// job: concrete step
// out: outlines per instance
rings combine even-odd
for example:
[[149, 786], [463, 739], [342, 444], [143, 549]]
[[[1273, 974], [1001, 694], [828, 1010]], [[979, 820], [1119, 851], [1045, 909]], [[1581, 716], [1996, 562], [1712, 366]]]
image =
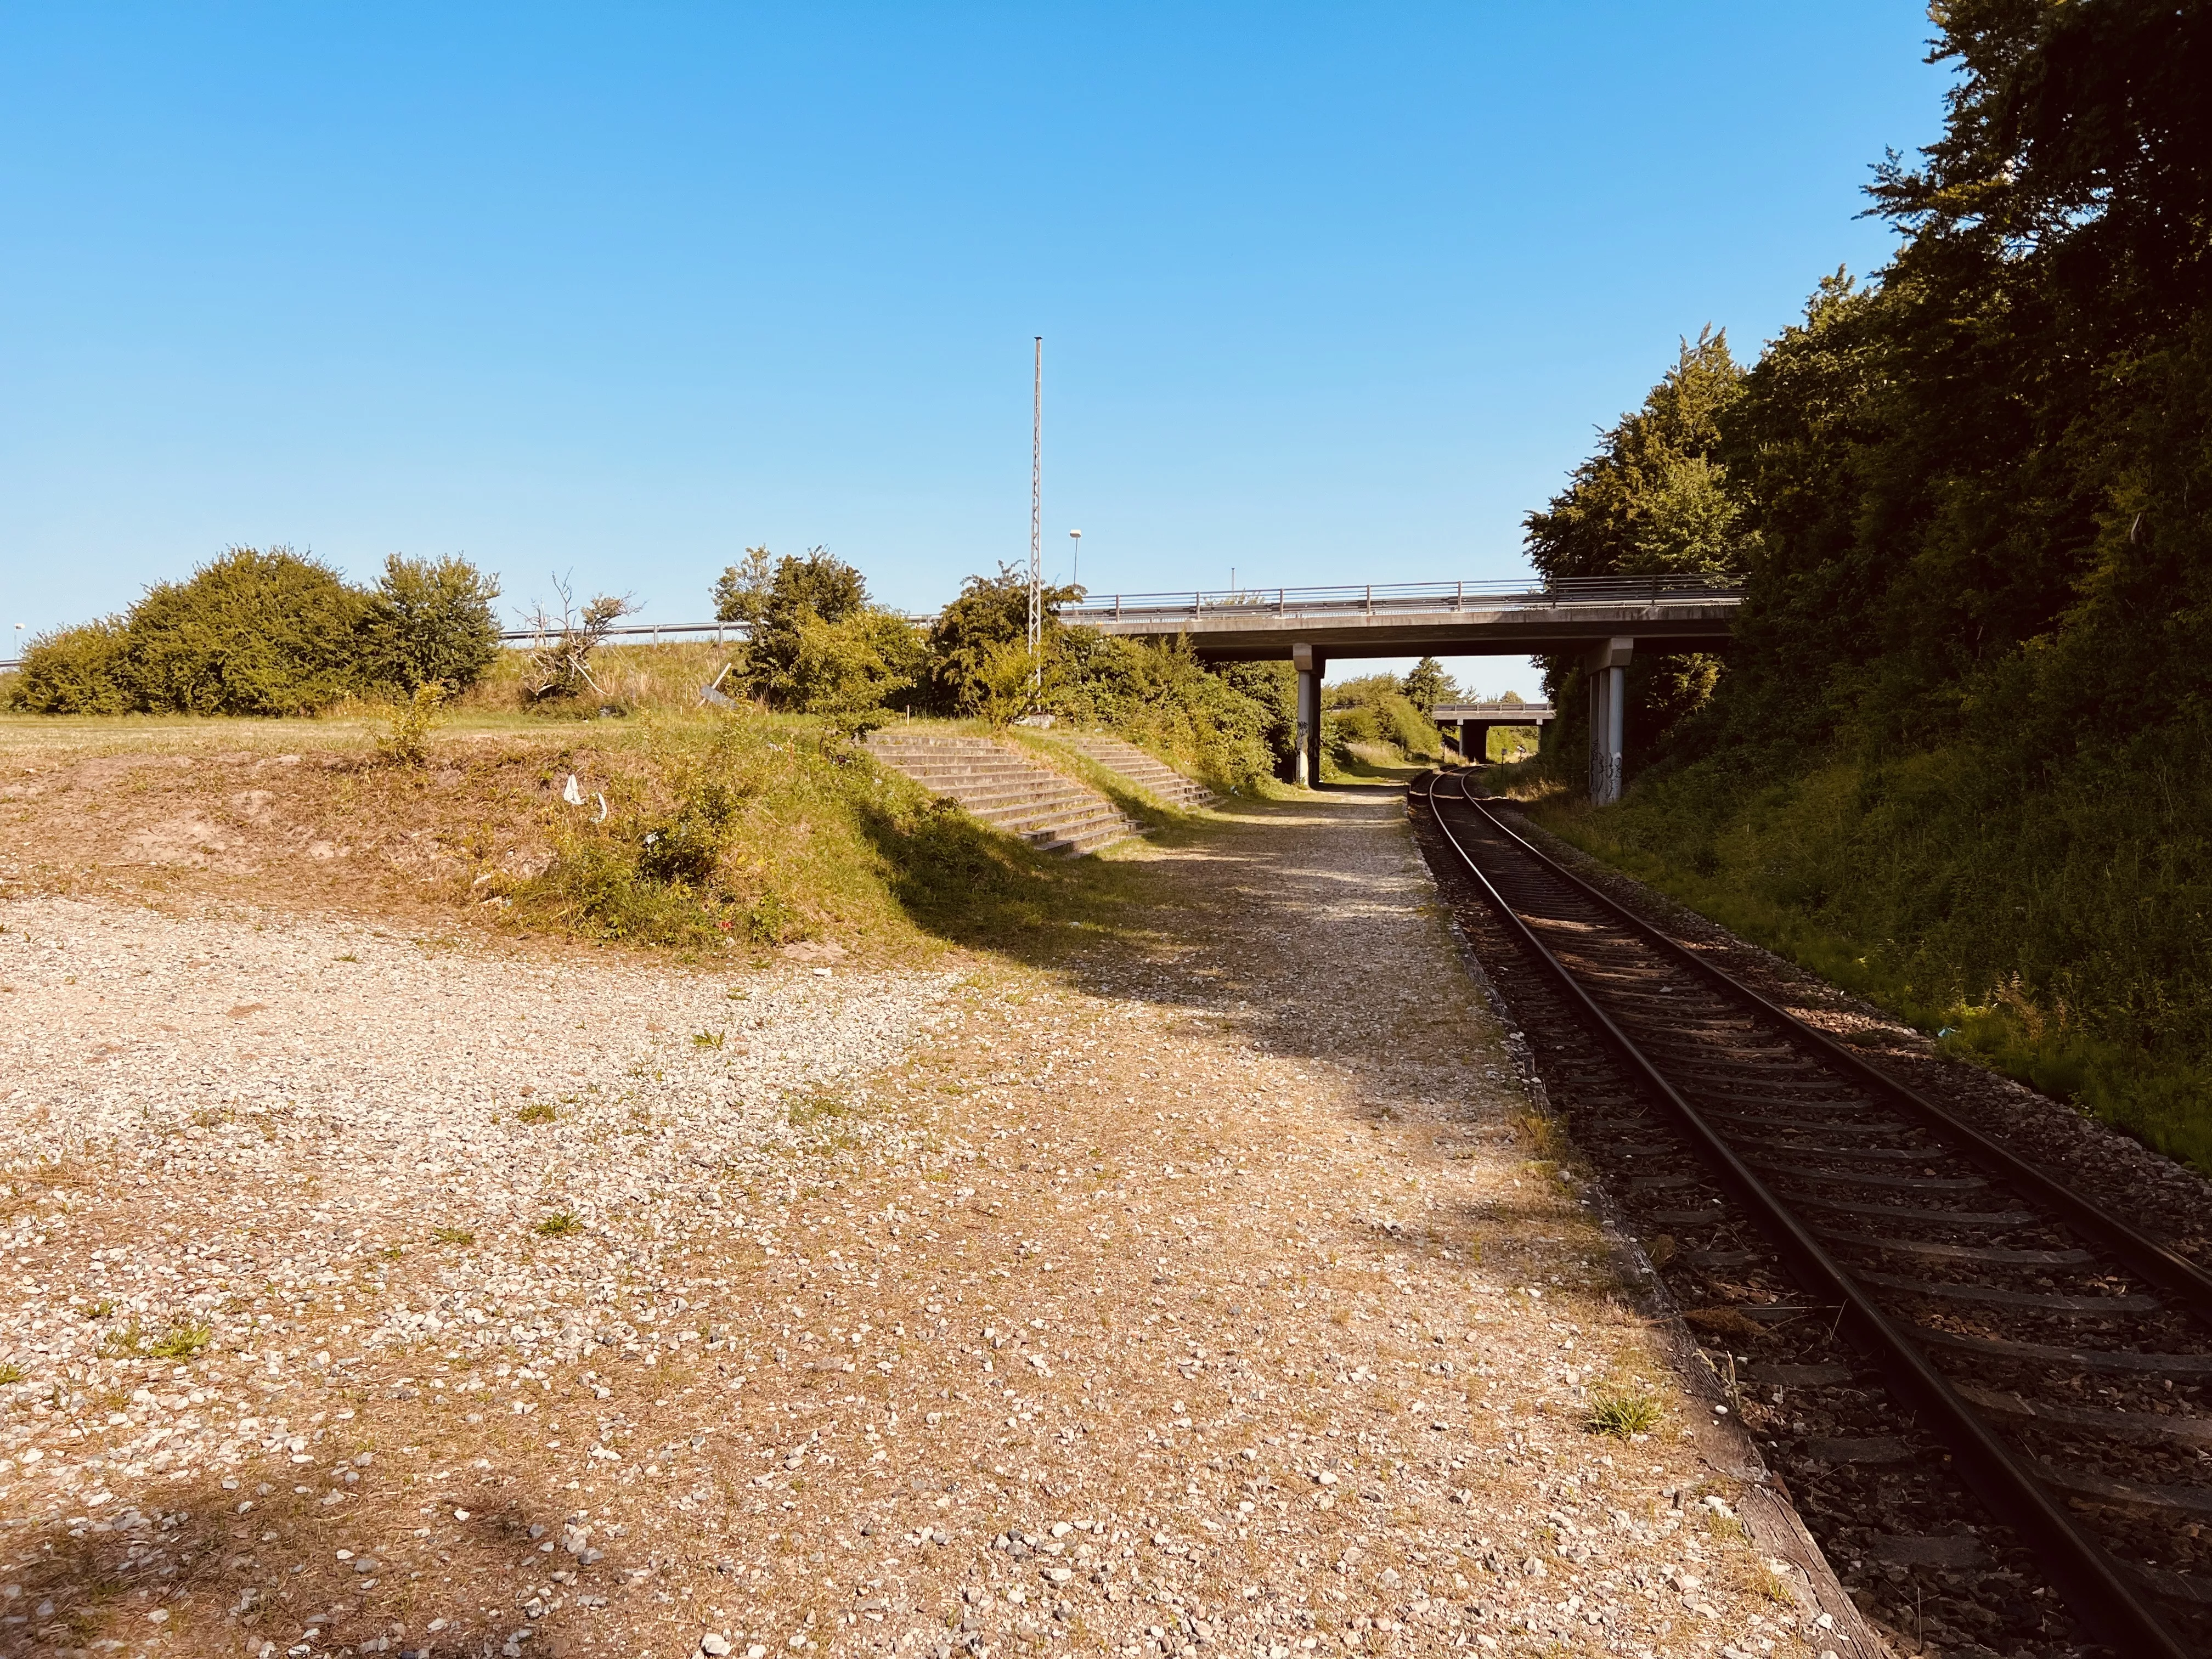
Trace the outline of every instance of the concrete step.
[[1070, 746], [1096, 763], [1122, 776], [1163, 799], [1179, 805], [1201, 805], [1214, 799], [1212, 792], [1126, 740], [1102, 733], [1078, 733], [1066, 739]]
[[958, 803], [971, 816], [1001, 832], [1014, 835], [1046, 851], [1069, 856], [1082, 855], [1137, 831], [1139, 827], [1109, 800], [1079, 782], [986, 738], [878, 732], [870, 737], [866, 747], [877, 762]]

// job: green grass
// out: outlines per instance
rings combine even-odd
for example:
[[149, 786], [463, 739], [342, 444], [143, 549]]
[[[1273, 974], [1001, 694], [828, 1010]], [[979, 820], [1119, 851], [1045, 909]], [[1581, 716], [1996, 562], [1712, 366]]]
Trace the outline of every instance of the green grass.
[[1987, 756], [1954, 748], [1888, 759], [1832, 761], [1790, 776], [1746, 778], [1698, 765], [1636, 786], [1620, 805], [1599, 811], [1558, 790], [1529, 805], [1535, 823], [1716, 921], [1936, 1036], [1952, 1054], [1991, 1066], [2088, 1111], [2166, 1153], [2212, 1171], [2212, 787], [2183, 760], [2115, 756], [2076, 764], [2074, 773], [2015, 779]]
[[1637, 1435], [1653, 1431], [1660, 1424], [1662, 1413], [1656, 1399], [1642, 1390], [1601, 1393], [1592, 1397], [1585, 1424], [1589, 1431], [1627, 1442]]
[[212, 1328], [205, 1325], [181, 1324], [173, 1327], [146, 1348], [145, 1352], [152, 1358], [177, 1361], [190, 1359], [210, 1344], [213, 1335]]
[[538, 1102], [524, 1106], [515, 1114], [519, 1121], [527, 1124], [541, 1124], [555, 1121], [556, 1115], [555, 1108], [549, 1103]]
[[475, 1234], [471, 1231], [452, 1226], [441, 1225], [433, 1230], [431, 1236], [433, 1242], [441, 1244], [457, 1246], [468, 1246], [475, 1243]]
[[[702, 723], [643, 723], [621, 748], [599, 748], [590, 757], [596, 793], [605, 790], [609, 814], [571, 811], [552, 823], [556, 860], [541, 876], [507, 886], [514, 925], [746, 960], [763, 958], [778, 945], [815, 938], [865, 942], [896, 957], [934, 939], [1003, 951], [1032, 961], [1053, 959], [1080, 927], [1108, 923], [1127, 898], [1127, 879], [1110, 860], [1054, 859], [990, 830], [803, 718], [744, 715]], [[655, 851], [681, 842], [689, 862], [665, 875]]]
[[582, 1232], [585, 1229], [584, 1223], [571, 1212], [561, 1212], [547, 1217], [537, 1224], [534, 1231], [538, 1235], [551, 1237], [565, 1237]]
[[12, 1385], [25, 1380], [28, 1374], [25, 1367], [16, 1361], [0, 1362], [0, 1386]]

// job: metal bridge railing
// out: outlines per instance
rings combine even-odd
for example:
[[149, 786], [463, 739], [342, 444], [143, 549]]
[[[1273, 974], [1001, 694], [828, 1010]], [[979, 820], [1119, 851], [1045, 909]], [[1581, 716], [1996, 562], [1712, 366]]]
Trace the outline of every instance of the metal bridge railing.
[[1538, 724], [1555, 718], [1556, 711], [1551, 704], [1542, 702], [1483, 701], [1476, 702], [1436, 705], [1431, 711], [1431, 717], [1438, 722], [1513, 720]]
[[1495, 609], [1503, 605], [1555, 607], [1565, 605], [1731, 602], [1741, 599], [1742, 587], [1735, 578], [1692, 573], [1664, 573], [1653, 575], [1564, 578], [1535, 586], [1522, 581], [1434, 582], [1173, 592], [1091, 597], [1058, 609], [1061, 621], [1075, 624], [1196, 617], [1211, 611], [1249, 616], [1383, 615], [1395, 612]]

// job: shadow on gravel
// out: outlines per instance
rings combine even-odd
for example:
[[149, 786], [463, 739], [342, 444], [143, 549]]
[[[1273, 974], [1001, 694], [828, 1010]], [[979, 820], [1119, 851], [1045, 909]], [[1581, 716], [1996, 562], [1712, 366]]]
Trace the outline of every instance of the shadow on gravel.
[[[550, 1636], [563, 1620], [555, 1611], [534, 1624], [526, 1614], [526, 1591], [544, 1589], [567, 1598], [603, 1593], [620, 1578], [612, 1564], [586, 1567], [559, 1546], [567, 1509], [548, 1498], [533, 1506], [511, 1478], [484, 1474], [454, 1460], [456, 1480], [435, 1484], [443, 1500], [429, 1506], [405, 1474], [372, 1464], [338, 1503], [324, 1502], [325, 1486], [305, 1493], [251, 1480], [226, 1490], [214, 1476], [160, 1485], [131, 1499], [122, 1495], [16, 1534], [0, 1575], [21, 1592], [6, 1601], [0, 1656], [62, 1651], [143, 1652], [157, 1641], [167, 1651], [283, 1655], [303, 1645], [317, 1653], [495, 1654], [520, 1629]], [[574, 1572], [581, 1583], [556, 1585], [553, 1571]]]

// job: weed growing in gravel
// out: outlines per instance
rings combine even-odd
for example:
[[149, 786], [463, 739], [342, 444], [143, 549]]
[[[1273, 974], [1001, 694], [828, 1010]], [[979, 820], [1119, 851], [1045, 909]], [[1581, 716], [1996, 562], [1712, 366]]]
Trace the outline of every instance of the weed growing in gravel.
[[1553, 1117], [1535, 1113], [1523, 1113], [1514, 1117], [1514, 1127], [1528, 1139], [1533, 1160], [1556, 1164], [1564, 1161], [1571, 1148], [1563, 1128]]
[[204, 1325], [181, 1324], [173, 1327], [145, 1351], [152, 1358], [179, 1361], [190, 1359], [210, 1344], [213, 1335], [212, 1327]]
[[534, 1231], [539, 1235], [546, 1237], [562, 1237], [577, 1233], [584, 1231], [584, 1224], [571, 1212], [560, 1212], [548, 1217], [538, 1224]]
[[555, 1109], [550, 1103], [538, 1102], [524, 1106], [516, 1115], [519, 1121], [527, 1124], [550, 1123], [555, 1121], [556, 1115]]
[[841, 1117], [847, 1115], [850, 1108], [842, 1099], [834, 1095], [821, 1093], [806, 1097], [791, 1103], [787, 1111], [787, 1122], [795, 1129], [825, 1119]]
[[1662, 1418], [1658, 1401], [1649, 1393], [1640, 1389], [1599, 1394], [1592, 1398], [1585, 1425], [1591, 1431], [1626, 1442], [1656, 1428]]
[[104, 1299], [87, 1306], [81, 1310], [82, 1316], [88, 1320], [103, 1320], [112, 1316], [116, 1304], [112, 1299]]
[[102, 1345], [101, 1353], [112, 1358], [137, 1357], [143, 1352], [143, 1333], [140, 1322], [134, 1319], [128, 1326], [111, 1334]]
[[19, 1362], [0, 1362], [0, 1386], [7, 1386], [22, 1382], [27, 1376], [27, 1371]]
[[442, 1244], [461, 1246], [471, 1245], [476, 1241], [473, 1231], [447, 1225], [442, 1225], [434, 1229], [431, 1236], [434, 1242]]
[[398, 1244], [392, 1244], [384, 1248], [377, 1253], [380, 1260], [394, 1262], [402, 1259], [404, 1253], [403, 1247]]
[[376, 738], [377, 750], [387, 763], [419, 769], [428, 764], [428, 738], [441, 720], [441, 709], [449, 695], [444, 683], [432, 681], [417, 686], [409, 702], [396, 707], [385, 732]]
[[695, 1047], [704, 1048], [721, 1049], [725, 1043], [725, 1034], [720, 1031], [701, 1030], [693, 1034], [691, 1040]]

